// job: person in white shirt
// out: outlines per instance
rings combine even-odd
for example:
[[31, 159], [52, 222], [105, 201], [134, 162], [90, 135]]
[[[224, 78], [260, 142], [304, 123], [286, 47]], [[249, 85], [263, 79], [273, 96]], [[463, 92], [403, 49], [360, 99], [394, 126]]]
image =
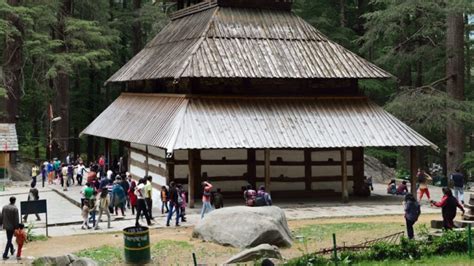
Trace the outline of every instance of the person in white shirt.
[[148, 226], [152, 225], [147, 208], [145, 198], [145, 187], [146, 179], [142, 178], [143, 179], [140, 179], [138, 184], [136, 188], [135, 189], [135, 194], [137, 197], [137, 204], [136, 223], [135, 222], [136, 227], [140, 227], [139, 221], [140, 215], [144, 214], [147, 221]]

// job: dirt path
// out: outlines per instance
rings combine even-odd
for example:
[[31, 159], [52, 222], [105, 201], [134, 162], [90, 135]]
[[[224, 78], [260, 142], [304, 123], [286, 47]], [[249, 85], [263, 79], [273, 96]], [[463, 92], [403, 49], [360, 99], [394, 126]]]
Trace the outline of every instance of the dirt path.
[[[405, 230], [403, 217], [399, 215], [397, 216], [384, 216], [368, 217], [346, 218], [335, 218], [308, 220], [289, 221], [289, 226], [293, 233], [303, 228], [331, 225], [330, 226], [358, 224], [367, 224], [369, 229], [366, 228], [338, 236], [339, 241], [347, 243], [358, 243], [362, 242], [366, 239], [371, 239], [388, 234]], [[57, 256], [77, 252], [81, 250], [107, 245], [123, 248], [123, 237], [121, 232], [113, 233], [101, 233], [85, 235], [77, 235], [51, 238], [46, 241], [41, 241], [30, 243], [25, 247], [24, 255], [37, 257], [42, 256]], [[186, 228], [170, 228], [156, 229], [151, 231], [151, 239], [152, 243], [156, 243], [162, 240], [184, 241], [192, 245], [193, 250], [197, 251], [204, 260], [208, 263], [221, 263], [238, 251], [236, 248], [224, 247], [192, 238], [192, 227]], [[282, 250], [282, 253], [285, 258], [290, 258], [302, 255], [302, 250], [317, 250], [331, 245], [330, 239], [321, 239], [312, 243], [304, 245], [296, 241], [292, 248]], [[439, 215], [422, 215], [418, 223], [424, 223], [428, 224], [432, 219], [439, 219]], [[161, 259], [162, 264], [170, 263], [177, 263], [179, 259], [170, 255]], [[379, 226], [373, 230], [369, 228], [371, 224]], [[385, 231], [383, 224], [391, 225]], [[175, 256], [180, 256], [180, 254], [175, 254]]]

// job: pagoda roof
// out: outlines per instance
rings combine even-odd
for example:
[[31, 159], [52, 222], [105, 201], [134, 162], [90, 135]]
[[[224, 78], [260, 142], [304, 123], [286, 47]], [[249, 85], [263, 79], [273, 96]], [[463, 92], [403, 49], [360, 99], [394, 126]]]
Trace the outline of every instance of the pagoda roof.
[[81, 133], [101, 137], [163, 148], [170, 152], [189, 149], [284, 149], [362, 147], [389, 147], [430, 146], [437, 150], [437, 146], [365, 97], [252, 97], [206, 96], [167, 94], [139, 94], [123, 93]]
[[200, 78], [257, 78], [314, 79], [347, 78], [363, 79], [376, 78], [390, 78], [392, 75], [361, 57], [329, 39], [308, 23], [285, 8], [277, 9], [242, 7], [231, 3], [240, 1], [225, 1], [221, 0], [202, 3], [179, 11], [172, 15], [171, 22], [136, 55], [110, 78], [107, 82], [120, 82], [161, 79]]

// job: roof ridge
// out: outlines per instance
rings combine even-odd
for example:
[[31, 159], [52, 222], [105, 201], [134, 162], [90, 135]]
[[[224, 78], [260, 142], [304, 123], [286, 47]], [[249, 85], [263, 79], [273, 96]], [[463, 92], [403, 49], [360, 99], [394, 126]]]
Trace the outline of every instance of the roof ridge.
[[169, 15], [171, 21], [179, 19], [187, 16], [190, 15], [204, 11], [218, 6], [217, 0], [212, 0], [208, 1], [205, 1], [185, 8], [174, 12]]
[[210, 20], [208, 22], [199, 39], [194, 45], [193, 49], [188, 57], [182, 67], [179, 71], [174, 77], [175, 81], [179, 79], [190, 65], [191, 61], [198, 50], [199, 49], [206, 38], [214, 17], [221, 7], [217, 6], [214, 11], [212, 15]]

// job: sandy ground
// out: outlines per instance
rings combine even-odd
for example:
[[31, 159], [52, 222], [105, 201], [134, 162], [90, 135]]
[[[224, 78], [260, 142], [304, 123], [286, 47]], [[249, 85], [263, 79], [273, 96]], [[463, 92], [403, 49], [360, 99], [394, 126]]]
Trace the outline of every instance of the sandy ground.
[[[171, 240], [188, 242], [193, 247], [185, 252], [169, 252], [159, 258], [160, 264], [166, 265], [179, 263], [184, 264], [191, 263], [191, 253], [194, 252], [198, 255], [198, 261], [202, 263], [213, 264], [219, 264], [223, 262], [231, 256], [239, 251], [237, 248], [225, 247], [211, 243], [208, 243], [192, 238], [192, 227], [184, 227], [180, 228], [169, 228], [153, 229], [151, 232], [151, 242], [155, 243], [162, 240]], [[377, 224], [378, 229], [370, 230], [358, 230], [338, 236], [338, 243], [357, 244], [362, 242], [367, 239], [371, 239], [405, 230], [403, 216], [398, 215], [394, 216], [359, 217], [351, 218], [336, 218], [289, 221], [289, 227], [294, 232], [299, 229], [318, 224], [325, 225], [362, 223], [373, 224]], [[40, 241], [29, 243], [26, 247], [24, 253], [28, 256], [38, 257], [41, 256], [56, 256], [105, 245], [123, 247], [123, 238], [121, 232], [113, 233], [99, 233], [95, 234], [54, 237], [46, 241]], [[292, 247], [287, 249], [282, 249], [283, 258], [291, 258], [299, 256], [306, 251], [314, 251], [331, 246], [331, 239], [326, 238], [303, 243], [296, 241]], [[439, 215], [433, 215], [427, 214], [421, 216], [418, 224], [424, 223], [428, 224], [433, 219], [440, 219]], [[380, 224], [387, 224], [387, 230], [381, 229]]]

